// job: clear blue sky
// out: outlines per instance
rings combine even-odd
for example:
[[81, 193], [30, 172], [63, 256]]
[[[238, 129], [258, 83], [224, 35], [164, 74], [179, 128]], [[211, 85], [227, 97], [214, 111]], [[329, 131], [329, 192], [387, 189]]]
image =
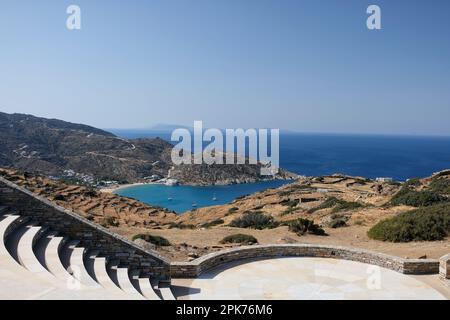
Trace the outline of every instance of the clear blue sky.
[[[192, 124], [194, 120], [203, 120], [209, 128], [264, 127], [289, 129], [310, 132], [334, 132], [450, 135], [450, 1], [376, 0], [307, 0], [160, 0], [69, 0], [39, 1], [3, 0], [0, 6], [0, 111], [26, 113], [83, 123], [105, 128], [143, 128], [159, 123]], [[378, 4], [382, 10], [382, 31], [369, 31], [366, 27], [366, 9], [369, 4]], [[76, 3], [82, 8], [82, 31], [66, 30], [66, 7]]]

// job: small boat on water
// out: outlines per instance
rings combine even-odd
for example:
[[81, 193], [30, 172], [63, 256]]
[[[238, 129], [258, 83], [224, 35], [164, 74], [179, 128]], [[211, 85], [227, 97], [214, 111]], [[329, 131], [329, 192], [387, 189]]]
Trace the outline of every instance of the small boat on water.
[[170, 197], [166, 200], [171, 201], [174, 199]]
[[192, 207], [197, 207], [197, 204], [196, 203], [192, 203]]
[[212, 201], [217, 201], [217, 198], [215, 193], [212, 199]]

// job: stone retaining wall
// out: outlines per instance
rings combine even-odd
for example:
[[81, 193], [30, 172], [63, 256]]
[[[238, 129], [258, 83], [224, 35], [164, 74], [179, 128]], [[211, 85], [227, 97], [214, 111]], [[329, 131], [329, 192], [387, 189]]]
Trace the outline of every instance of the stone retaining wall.
[[450, 285], [450, 254], [448, 254], [440, 258], [440, 266], [439, 270], [440, 278], [444, 280], [448, 284]]
[[439, 271], [439, 261], [431, 259], [404, 259], [397, 257], [360, 249], [334, 246], [301, 244], [287, 244], [283, 245], [262, 245], [241, 247], [221, 251], [209, 254], [199, 258], [191, 262], [175, 262], [171, 264], [171, 276], [175, 278], [193, 278], [198, 276], [204, 272], [225, 263], [241, 260], [260, 258], [295, 257], [310, 257], [331, 258], [355, 261], [375, 265], [406, 274], [437, 274]]
[[75, 240], [79, 240], [81, 245], [93, 250], [99, 250], [101, 255], [109, 259], [118, 261], [121, 266], [140, 271], [141, 276], [148, 276], [159, 279], [165, 280], [170, 279], [170, 262], [155, 252], [143, 249], [132, 242], [86, 219], [71, 211], [58, 206], [44, 198], [35, 195], [24, 188], [18, 186], [0, 176], [0, 205], [10, 207], [13, 211], [24, 217], [29, 217], [43, 225], [49, 227], [65, 236], [69, 237]]

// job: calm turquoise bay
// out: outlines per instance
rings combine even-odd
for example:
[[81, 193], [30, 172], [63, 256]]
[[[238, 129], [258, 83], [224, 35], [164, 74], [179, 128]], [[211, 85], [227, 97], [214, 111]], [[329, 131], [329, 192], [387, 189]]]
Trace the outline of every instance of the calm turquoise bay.
[[172, 210], [178, 213], [182, 213], [189, 210], [202, 207], [229, 203], [238, 197], [267, 189], [272, 188], [276, 188], [291, 181], [283, 180], [276, 180], [247, 184], [221, 186], [169, 186], [154, 184], [134, 186], [118, 190], [116, 193], [122, 196], [134, 198], [148, 204], [159, 206]]

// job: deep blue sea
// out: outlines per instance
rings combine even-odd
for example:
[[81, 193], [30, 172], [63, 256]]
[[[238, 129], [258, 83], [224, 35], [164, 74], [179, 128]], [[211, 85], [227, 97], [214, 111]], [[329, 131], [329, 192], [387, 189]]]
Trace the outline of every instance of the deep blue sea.
[[[450, 137], [389, 136], [379, 135], [287, 134], [280, 134], [280, 163], [281, 167], [296, 173], [309, 176], [314, 176], [340, 173], [371, 178], [382, 177], [391, 177], [397, 180], [402, 181], [414, 177], [426, 177], [437, 171], [450, 168]], [[219, 204], [244, 194], [248, 194], [257, 191], [259, 187], [267, 188], [273, 185], [269, 185], [245, 185], [222, 187], [178, 187], [180, 193], [172, 201], [181, 203], [172, 205], [162, 201], [164, 197], [157, 201], [157, 195], [168, 192], [164, 186], [146, 186], [124, 191], [120, 193], [152, 204], [166, 206], [180, 212], [191, 208], [194, 201], [198, 206]], [[139, 130], [109, 130], [114, 133], [125, 138], [148, 137], [160, 137], [169, 141], [170, 134], [162, 132], [151, 132]], [[212, 201], [214, 192], [219, 194], [224, 187], [224, 194], [230, 194], [230, 196], [217, 196], [218, 201]]]

